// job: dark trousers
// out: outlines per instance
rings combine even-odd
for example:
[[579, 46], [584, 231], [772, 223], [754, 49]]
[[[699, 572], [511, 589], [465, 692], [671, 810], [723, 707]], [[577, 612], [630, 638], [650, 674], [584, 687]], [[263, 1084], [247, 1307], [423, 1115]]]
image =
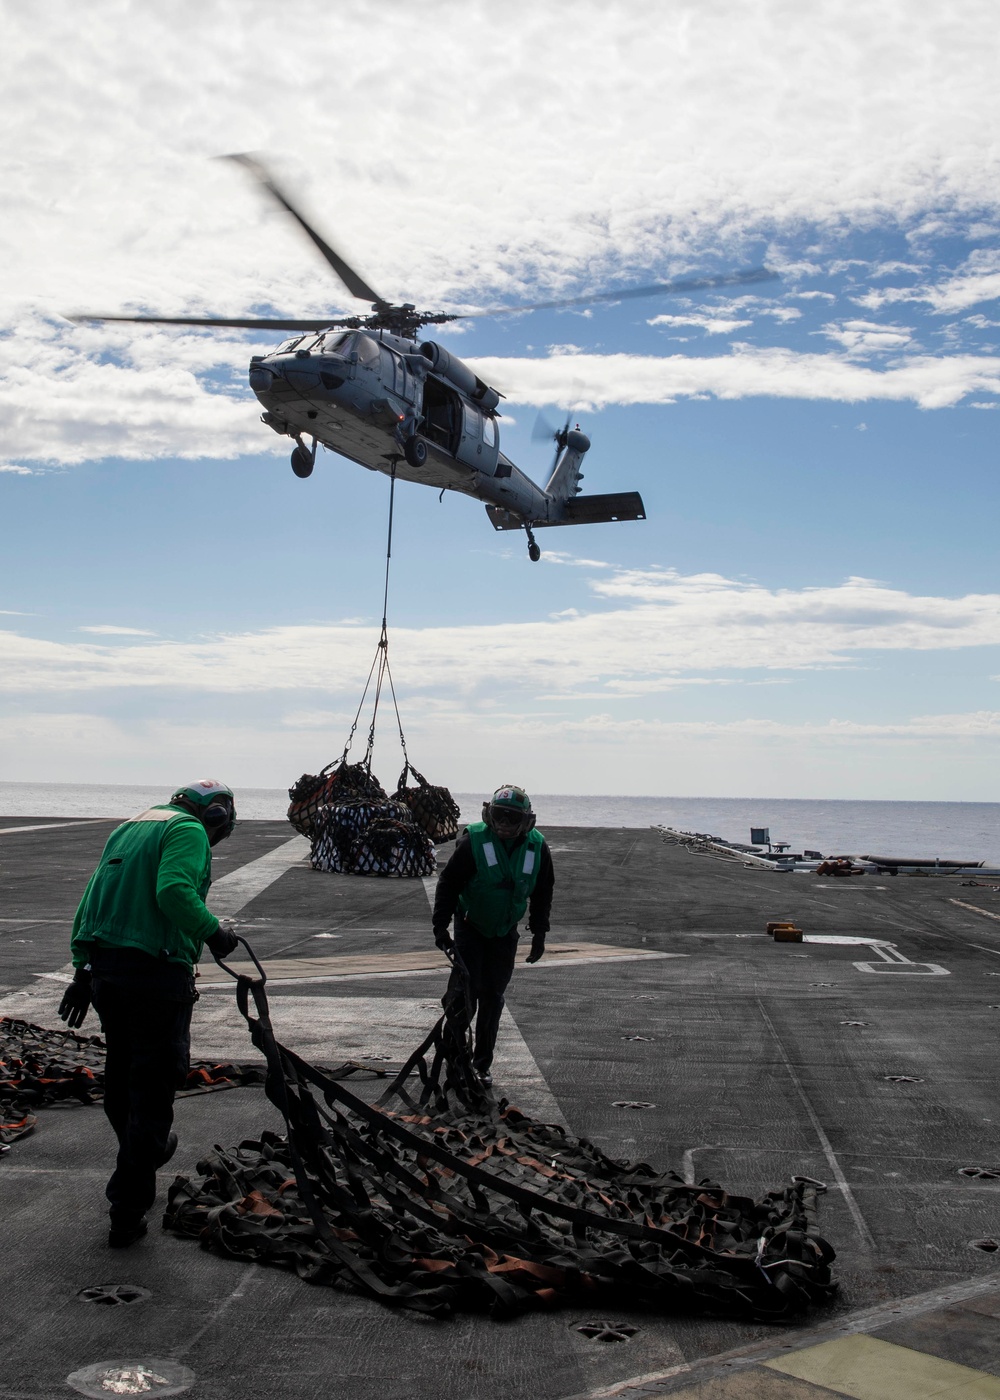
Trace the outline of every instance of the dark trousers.
[[456, 913], [454, 927], [456, 962], [461, 961], [468, 975], [468, 989], [460, 966], [453, 969], [443, 1001], [446, 1008], [454, 1008], [459, 1018], [464, 1018], [466, 1028], [475, 1018], [474, 1065], [479, 1072], [487, 1072], [492, 1064], [500, 1020], [505, 1003], [504, 992], [512, 976], [518, 943], [518, 932], [516, 927], [503, 937], [484, 937], [470, 927], [460, 915]]
[[116, 977], [112, 981], [101, 977], [96, 967], [92, 993], [106, 1044], [104, 1110], [120, 1144], [115, 1169], [106, 1187], [112, 1222], [127, 1222], [141, 1217], [152, 1206], [156, 1193], [156, 1170], [163, 1162], [173, 1119], [173, 1104], [176, 1090], [184, 1084], [189, 1066], [192, 999], [181, 1000], [160, 994], [146, 982]]

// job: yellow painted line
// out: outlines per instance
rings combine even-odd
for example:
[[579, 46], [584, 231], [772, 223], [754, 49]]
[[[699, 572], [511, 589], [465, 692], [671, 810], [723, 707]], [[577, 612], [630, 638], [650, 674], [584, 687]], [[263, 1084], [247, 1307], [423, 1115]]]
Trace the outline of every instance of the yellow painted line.
[[[417, 952], [353, 954], [262, 960], [268, 979], [275, 982], [329, 980], [340, 977], [379, 976], [400, 976], [409, 973], [449, 971], [449, 964], [444, 954], [432, 945], [428, 949]], [[549, 967], [576, 965], [583, 962], [624, 961], [672, 956], [656, 952], [596, 943], [575, 942], [547, 945], [544, 960], [531, 968], [532, 972]], [[198, 982], [200, 988], [207, 989], [214, 986], [231, 985], [231, 978], [215, 964], [206, 961], [201, 964]], [[239, 969], [244, 965], [234, 957], [231, 965]], [[523, 960], [519, 959], [516, 967], [523, 968]]]
[[1000, 1378], [931, 1355], [894, 1344], [862, 1333], [828, 1342], [767, 1361], [764, 1366], [856, 1400], [1000, 1400]]

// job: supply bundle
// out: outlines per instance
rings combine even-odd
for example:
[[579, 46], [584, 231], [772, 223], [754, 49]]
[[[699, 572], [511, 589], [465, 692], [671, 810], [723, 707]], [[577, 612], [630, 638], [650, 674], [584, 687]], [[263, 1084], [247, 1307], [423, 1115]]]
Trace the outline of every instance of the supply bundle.
[[[409, 762], [388, 656], [387, 605], [395, 474], [390, 483], [389, 529], [381, 636], [342, 756], [315, 774], [304, 774], [289, 790], [288, 821], [312, 842], [311, 865], [324, 872], [421, 878], [435, 872], [434, 842], [450, 841], [457, 835], [460, 811], [447, 788], [430, 784]], [[391, 799], [371, 770], [378, 710], [386, 681], [392, 700], [405, 764]], [[348, 754], [374, 677], [373, 704], [365, 756], [360, 763], [348, 763]], [[417, 786], [407, 787], [410, 775]]]

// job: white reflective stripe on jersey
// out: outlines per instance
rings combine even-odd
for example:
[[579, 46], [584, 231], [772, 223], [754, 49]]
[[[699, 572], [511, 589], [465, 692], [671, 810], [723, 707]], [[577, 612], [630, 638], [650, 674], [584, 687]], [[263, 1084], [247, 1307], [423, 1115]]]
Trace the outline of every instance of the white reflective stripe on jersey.
[[523, 873], [527, 875], [531, 874], [534, 868], [535, 858], [535, 853], [533, 848], [529, 846], [526, 850], [523, 867]]
[[174, 810], [150, 809], [128, 820], [132, 822], [149, 821], [169, 821], [187, 814]]
[[488, 866], [492, 867], [498, 864], [497, 856], [492, 842], [486, 842], [483, 846], [483, 852]]

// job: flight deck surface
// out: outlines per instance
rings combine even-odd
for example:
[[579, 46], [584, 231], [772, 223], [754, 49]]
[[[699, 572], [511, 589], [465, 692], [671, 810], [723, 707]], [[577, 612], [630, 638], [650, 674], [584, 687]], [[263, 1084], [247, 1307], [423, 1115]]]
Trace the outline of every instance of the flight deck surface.
[[[112, 1165], [112, 1134], [98, 1106], [42, 1109], [37, 1128], [0, 1159], [0, 1294], [6, 1304], [0, 1400], [72, 1395], [67, 1376], [140, 1365], [208, 1400], [255, 1396], [456, 1399], [682, 1394], [705, 1400], [952, 1396], [1000, 1397], [1000, 1256], [972, 1243], [1000, 1237], [1000, 1180], [961, 1174], [965, 1168], [1000, 1169], [1000, 1108], [996, 1089], [1000, 1006], [1000, 892], [948, 878], [830, 878], [774, 873], [692, 854], [648, 829], [547, 828], [557, 879], [549, 953], [532, 968], [519, 957], [501, 1033], [494, 1088], [533, 1115], [562, 1122], [612, 1156], [641, 1160], [755, 1196], [799, 1173], [827, 1182], [819, 1226], [837, 1251], [838, 1301], [791, 1326], [574, 1308], [497, 1323], [469, 1314], [437, 1322], [259, 1266], [219, 1257], [157, 1228], [167, 1186], [217, 1143], [228, 1147], [281, 1123], [259, 1087], [178, 1099], [179, 1151], [163, 1174], [150, 1237], [126, 1251], [108, 1251], [103, 1186]], [[281, 1041], [315, 1062], [399, 1062], [434, 1022], [448, 970], [430, 935], [430, 881], [330, 876], [310, 870], [306, 843], [281, 822], [244, 822], [216, 853], [212, 907], [236, 918], [268, 968], [273, 1023]], [[73, 911], [113, 822], [0, 817], [0, 1012], [56, 1028]], [[194, 1015], [192, 1056], [257, 1061], [231, 989], [209, 960]], [[81, 1289], [117, 1283], [148, 1291], [149, 1297], [113, 1307], [81, 1302]], [[593, 1321], [639, 1328], [627, 1342], [605, 1342], [575, 1330]], [[767, 919], [794, 919], [806, 941], [776, 944], [764, 932]], [[178, 1392], [148, 1376], [140, 1390], [91, 1389], [93, 1394]], [[81, 1031], [99, 1031], [93, 1012]]]

